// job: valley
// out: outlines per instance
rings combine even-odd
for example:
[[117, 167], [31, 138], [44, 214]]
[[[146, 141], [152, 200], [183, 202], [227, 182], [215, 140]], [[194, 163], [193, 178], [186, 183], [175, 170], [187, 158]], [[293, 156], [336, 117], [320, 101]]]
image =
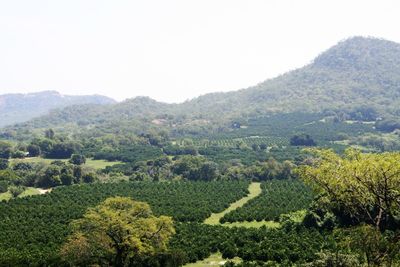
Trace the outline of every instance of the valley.
[[26, 101], [27, 95], [0, 95], [0, 101], [28, 107], [15, 111], [7, 104], [0, 107], [8, 110], [0, 118], [0, 260], [0, 266], [137, 266], [141, 267], [210, 266], [242, 267], [246, 266], [398, 266], [400, 262], [400, 164], [400, 101], [400, 44], [370, 37], [353, 37], [340, 42], [322, 53], [307, 65], [245, 89], [224, 93], [207, 94], [178, 104], [161, 103], [147, 97], [138, 97], [118, 102], [102, 96], [74, 97], [52, 92], [39, 93], [29, 97], [35, 104], [54, 103], [37, 109]]

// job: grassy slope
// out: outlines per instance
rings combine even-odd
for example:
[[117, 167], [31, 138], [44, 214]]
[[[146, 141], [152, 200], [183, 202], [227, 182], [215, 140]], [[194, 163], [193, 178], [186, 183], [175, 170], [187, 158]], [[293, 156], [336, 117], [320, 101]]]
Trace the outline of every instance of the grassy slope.
[[255, 198], [256, 197], [261, 194], [261, 184], [259, 183], [255, 183], [255, 182], [250, 184], [249, 189], [249, 194], [245, 197], [231, 204], [228, 208], [223, 211], [219, 213], [214, 213], [208, 218], [204, 221], [205, 224], [214, 225], [219, 224], [219, 220], [226, 214], [231, 211], [243, 206], [246, 203], [251, 199]]

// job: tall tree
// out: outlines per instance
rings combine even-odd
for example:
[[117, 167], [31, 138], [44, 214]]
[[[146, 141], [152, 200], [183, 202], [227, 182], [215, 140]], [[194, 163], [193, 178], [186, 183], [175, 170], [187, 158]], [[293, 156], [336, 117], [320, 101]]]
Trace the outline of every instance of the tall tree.
[[109, 198], [94, 208], [89, 209], [83, 217], [72, 222], [73, 233], [61, 249], [61, 255], [65, 260], [73, 265], [99, 264], [102, 258], [104, 263], [114, 266], [127, 266], [131, 260], [136, 260], [163, 251], [167, 248], [168, 241], [175, 232], [173, 227], [173, 223], [170, 217], [162, 216], [158, 217], [154, 216], [148, 204], [143, 202], [138, 202], [126, 197]]

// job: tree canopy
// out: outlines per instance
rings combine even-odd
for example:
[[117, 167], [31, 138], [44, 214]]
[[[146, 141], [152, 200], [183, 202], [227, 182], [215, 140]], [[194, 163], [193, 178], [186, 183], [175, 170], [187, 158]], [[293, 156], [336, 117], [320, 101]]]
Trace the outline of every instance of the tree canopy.
[[321, 150], [311, 149], [317, 158], [312, 165], [302, 166], [299, 171], [302, 178], [328, 199], [325, 201], [336, 214], [346, 218], [349, 223], [365, 223], [370, 224], [381, 230], [398, 228], [400, 225], [400, 153], [363, 154], [359, 151], [352, 149], [345, 150], [343, 158], [330, 150]]
[[83, 265], [104, 262], [116, 266], [125, 266], [134, 260], [137, 261], [142, 257], [150, 255], [166, 250], [169, 238], [175, 233], [171, 217], [163, 216], [158, 217], [154, 216], [148, 204], [144, 202], [138, 202], [126, 197], [113, 197], [107, 199], [99, 205], [94, 208], [90, 208], [81, 219], [77, 219], [71, 223], [73, 231], [61, 250], [61, 254], [66, 261], [75, 265]]

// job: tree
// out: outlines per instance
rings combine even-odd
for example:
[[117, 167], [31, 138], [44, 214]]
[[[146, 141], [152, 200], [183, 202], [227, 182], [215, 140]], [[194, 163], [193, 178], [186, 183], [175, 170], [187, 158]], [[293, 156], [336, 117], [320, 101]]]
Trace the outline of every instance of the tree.
[[96, 177], [94, 173], [88, 173], [84, 175], [83, 175], [82, 179], [84, 183], [93, 183], [96, 179]]
[[70, 158], [69, 162], [75, 165], [80, 165], [85, 164], [86, 160], [85, 156], [81, 154], [72, 154], [71, 158]]
[[70, 158], [72, 154], [78, 150], [78, 144], [76, 144], [71, 142], [67, 142], [65, 143], [55, 143], [50, 151], [46, 153], [46, 157], [51, 158], [63, 159]]
[[39, 146], [34, 144], [31, 144], [27, 146], [27, 151], [29, 152], [29, 156], [32, 157], [36, 157], [40, 155], [41, 154], [41, 150]]
[[4, 170], [8, 168], [9, 163], [8, 159], [4, 159], [0, 158], [0, 170]]
[[337, 215], [345, 219], [351, 224], [364, 222], [374, 226], [377, 230], [395, 229], [399, 227], [400, 223], [398, 215], [400, 212], [400, 163], [400, 153], [365, 154], [353, 149], [346, 150], [343, 157], [339, 156], [331, 150], [319, 150], [313, 149], [309, 151], [315, 154], [317, 158], [312, 165], [300, 167], [299, 172], [300, 176], [316, 190], [327, 198], [326, 203], [331, 203], [329, 208]]
[[5, 169], [7, 170], [1, 170], [0, 173], [0, 181], [6, 181], [10, 183], [17, 183], [19, 182], [21, 178], [13, 171], [9, 169]]
[[44, 175], [40, 177], [38, 182], [39, 186], [47, 188], [52, 187], [54, 187], [62, 184], [60, 176], [61, 175], [61, 171], [59, 166], [53, 165], [49, 165], [51, 166], [48, 166], [44, 173]]
[[299, 135], [294, 135], [290, 140], [290, 145], [295, 146], [315, 146], [316, 144], [316, 142], [307, 134], [301, 134]]
[[260, 144], [260, 149], [262, 150], [266, 150], [268, 148], [267, 144], [263, 143]]
[[53, 129], [47, 129], [45, 132], [45, 137], [49, 139], [54, 139], [55, 134]]
[[18, 158], [20, 159], [25, 158], [26, 154], [24, 151], [17, 150], [12, 153], [12, 158]]
[[157, 217], [153, 215], [149, 205], [147, 203], [135, 201], [129, 198], [123, 197], [115, 197], [107, 199], [97, 206], [88, 210], [82, 218], [74, 221], [71, 224], [73, 232], [61, 249], [60, 253], [62, 258], [71, 265], [88, 264], [99, 264], [102, 258], [106, 261], [106, 265], [119, 266], [127, 266], [133, 259], [137, 262], [140, 258], [155, 254], [166, 250], [169, 239], [175, 232], [171, 218], [164, 216]]
[[8, 187], [9, 185], [7, 181], [0, 181], [0, 193], [3, 193], [8, 191]]
[[60, 178], [62, 185], [71, 185], [73, 183], [74, 179], [75, 178], [71, 175], [73, 174], [67, 173], [62, 173], [60, 176]]
[[8, 188], [13, 198], [16, 198], [17, 197], [24, 192], [25, 189], [23, 187], [19, 186], [11, 186]]
[[353, 251], [363, 256], [369, 267], [370, 266], [398, 266], [398, 256], [400, 253], [400, 239], [390, 231], [383, 233], [378, 230], [374, 227], [370, 225], [364, 225], [343, 229], [336, 229], [334, 232], [337, 237], [339, 247], [345, 251]]
[[10, 143], [2, 141], [0, 141], [0, 158], [6, 159], [10, 158], [12, 151], [12, 145]]

